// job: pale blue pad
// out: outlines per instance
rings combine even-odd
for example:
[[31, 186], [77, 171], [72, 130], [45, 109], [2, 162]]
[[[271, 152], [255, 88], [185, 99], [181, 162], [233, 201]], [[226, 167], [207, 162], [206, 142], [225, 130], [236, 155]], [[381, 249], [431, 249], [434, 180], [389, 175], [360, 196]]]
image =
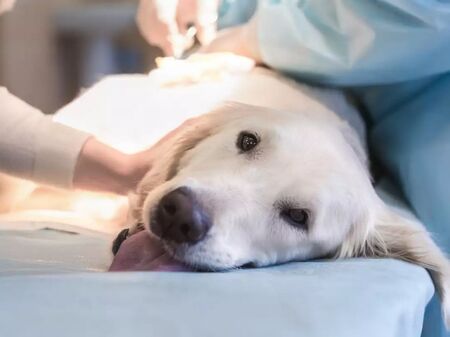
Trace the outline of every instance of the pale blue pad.
[[[433, 294], [433, 287], [427, 272], [423, 269], [403, 262], [392, 260], [349, 260], [337, 262], [319, 262], [297, 263], [271, 268], [219, 273], [101, 273], [36, 276], [14, 276], [0, 278], [0, 336], [84, 336], [147, 336], [167, 337], [182, 336], [238, 336], [379, 337], [419, 337], [421, 333], [424, 310]], [[436, 337], [435, 331], [422, 337]]]

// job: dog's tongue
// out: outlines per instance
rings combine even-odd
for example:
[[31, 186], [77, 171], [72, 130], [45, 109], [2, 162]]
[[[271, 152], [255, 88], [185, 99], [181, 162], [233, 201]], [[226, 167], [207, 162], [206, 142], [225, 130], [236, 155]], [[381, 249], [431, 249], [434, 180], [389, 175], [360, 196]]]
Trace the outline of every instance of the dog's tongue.
[[121, 245], [108, 271], [186, 271], [190, 270], [188, 267], [173, 259], [167, 254], [159, 241], [153, 238], [145, 231], [141, 231], [126, 239]]

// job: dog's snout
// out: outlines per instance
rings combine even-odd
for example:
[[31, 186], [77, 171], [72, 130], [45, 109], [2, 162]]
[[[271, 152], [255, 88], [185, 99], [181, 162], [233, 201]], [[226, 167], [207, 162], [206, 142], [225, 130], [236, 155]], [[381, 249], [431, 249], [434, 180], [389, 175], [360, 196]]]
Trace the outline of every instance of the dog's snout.
[[205, 237], [211, 226], [211, 222], [207, 214], [197, 201], [193, 192], [188, 187], [180, 187], [166, 194], [161, 200], [156, 210], [156, 215], [151, 222], [151, 229], [154, 234], [166, 240], [173, 241], [177, 243], [188, 243], [192, 244], [200, 241]]

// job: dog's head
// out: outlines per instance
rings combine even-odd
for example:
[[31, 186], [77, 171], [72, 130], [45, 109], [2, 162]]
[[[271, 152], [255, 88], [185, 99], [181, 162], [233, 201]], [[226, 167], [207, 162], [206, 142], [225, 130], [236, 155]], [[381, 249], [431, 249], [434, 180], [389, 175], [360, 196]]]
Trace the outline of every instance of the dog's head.
[[167, 149], [140, 185], [135, 217], [155, 236], [161, 239], [168, 251], [178, 260], [201, 269], [221, 270], [248, 265], [261, 266], [295, 260], [303, 260], [335, 254], [355, 229], [363, 233], [368, 229], [357, 226], [368, 222], [368, 209], [376, 199], [365, 164], [364, 152], [352, 138], [350, 127], [331, 114], [285, 112], [231, 103], [208, 115], [200, 124], [188, 130], [171, 144], [167, 144]]

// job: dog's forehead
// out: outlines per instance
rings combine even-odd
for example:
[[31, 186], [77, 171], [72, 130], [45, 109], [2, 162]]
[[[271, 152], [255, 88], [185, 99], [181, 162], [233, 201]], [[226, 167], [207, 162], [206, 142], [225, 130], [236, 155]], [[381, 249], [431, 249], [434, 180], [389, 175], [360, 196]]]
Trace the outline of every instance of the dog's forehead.
[[[349, 165], [342, 158], [336, 137], [336, 128], [320, 121], [309, 118], [303, 118], [297, 113], [264, 109], [260, 111], [253, 111], [225, 122], [187, 154], [183, 157], [182, 167], [194, 163], [201, 166], [208, 166], [211, 170], [217, 165], [219, 171], [233, 169], [237, 164], [241, 169], [239, 174], [244, 175], [247, 167], [258, 168], [250, 173], [255, 177], [265, 175], [274, 176], [274, 172], [285, 172], [291, 182], [302, 183], [312, 185], [317, 181], [324, 182], [330, 174], [333, 174], [340, 170], [346, 172], [345, 167]], [[236, 148], [236, 141], [241, 131], [254, 132], [260, 137], [260, 143], [255, 156], [247, 156], [245, 161], [241, 161], [241, 155]]]
[[258, 129], [279, 131], [280, 134], [288, 134], [288, 131], [295, 133], [301, 133], [305, 132], [322, 137], [330, 135], [329, 129], [337, 129], [336, 119], [325, 119], [322, 114], [311, 111], [292, 111], [269, 109], [257, 107], [248, 107], [244, 112], [237, 115], [230, 115], [230, 118], [224, 118], [222, 125], [216, 132], [229, 129], [255, 129], [256, 132]]
[[273, 126], [286, 124], [290, 121], [298, 120], [301, 116], [297, 113], [292, 112], [288, 111], [268, 109], [256, 107], [248, 107], [244, 112], [240, 114], [235, 118], [231, 118], [223, 125], [228, 126], [232, 126], [246, 124], [257, 126], [264, 125], [273, 125]]
[[343, 138], [336, 124], [317, 118], [297, 112], [279, 111], [265, 109], [253, 111], [247, 115], [243, 115], [238, 118], [226, 122], [215, 131], [216, 138], [225, 141], [237, 136], [242, 131], [256, 132], [261, 139], [261, 145], [267, 149], [270, 148], [280, 154], [285, 154], [289, 157], [297, 157], [301, 155], [311, 157], [317, 157], [320, 161], [338, 159], [335, 154], [342, 151], [340, 148], [343, 144]]

